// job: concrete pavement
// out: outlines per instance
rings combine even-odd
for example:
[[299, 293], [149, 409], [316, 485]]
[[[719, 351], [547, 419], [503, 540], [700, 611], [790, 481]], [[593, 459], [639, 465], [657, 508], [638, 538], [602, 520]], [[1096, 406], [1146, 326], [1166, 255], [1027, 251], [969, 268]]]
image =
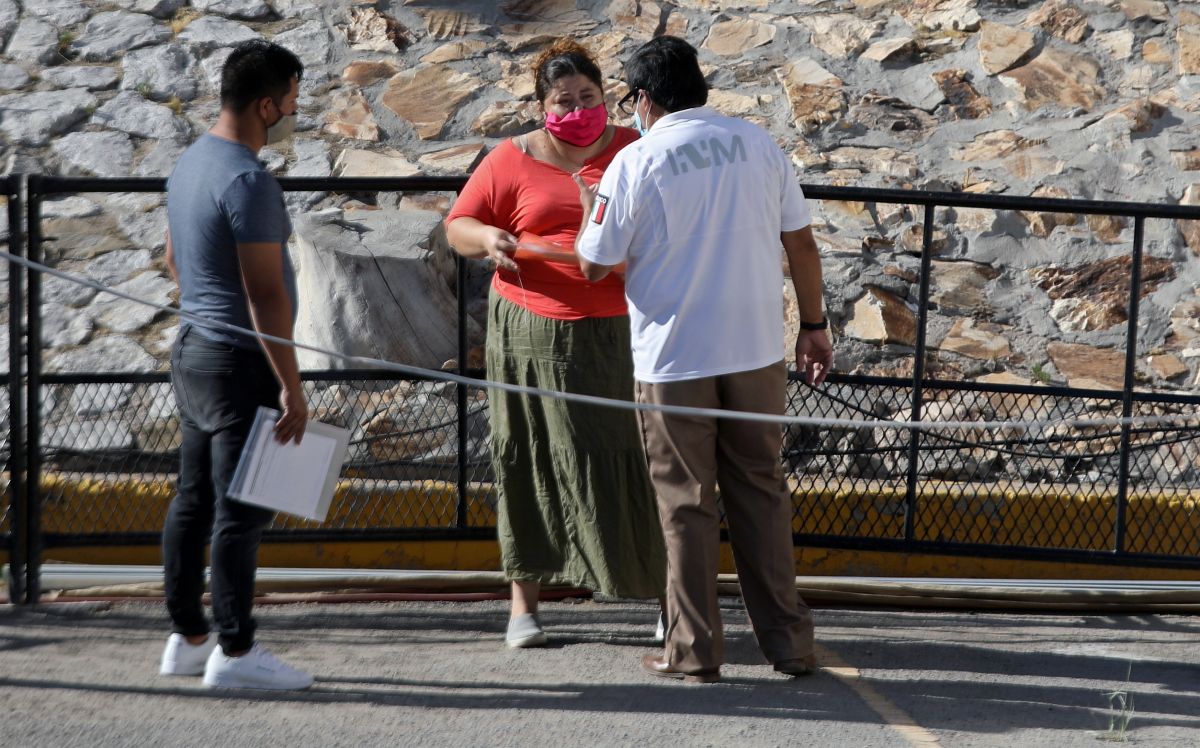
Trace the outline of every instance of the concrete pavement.
[[695, 686], [653, 679], [638, 670], [639, 656], [649, 651], [656, 609], [643, 603], [544, 602], [542, 614], [553, 644], [545, 650], [509, 651], [502, 644], [506, 605], [503, 601], [260, 605], [260, 640], [279, 655], [318, 676], [315, 688], [298, 693], [217, 692], [203, 688], [198, 679], [157, 676], [157, 659], [167, 629], [161, 603], [50, 603], [32, 609], [0, 608], [0, 744], [18, 746], [371, 746], [375, 745], [532, 746], [548, 748], [570, 745], [907, 746], [1095, 746], [1121, 716], [1107, 695], [1117, 691], [1132, 696], [1133, 707], [1125, 738], [1132, 745], [1197, 745], [1200, 740], [1200, 618], [1166, 615], [1064, 615], [833, 609], [815, 611], [823, 670], [813, 677], [788, 681], [763, 664], [737, 598], [725, 598], [727, 660], [721, 685]]

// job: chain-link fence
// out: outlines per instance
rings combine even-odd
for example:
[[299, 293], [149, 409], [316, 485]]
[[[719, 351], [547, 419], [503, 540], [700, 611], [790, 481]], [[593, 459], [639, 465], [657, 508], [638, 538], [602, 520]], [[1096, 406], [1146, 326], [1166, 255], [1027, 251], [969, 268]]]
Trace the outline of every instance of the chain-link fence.
[[[815, 390], [794, 377], [789, 386], [788, 415], [845, 420], [836, 427], [787, 425], [781, 461], [794, 504], [793, 531], [798, 543], [835, 547], [1200, 567], [1200, 491], [1196, 490], [1200, 459], [1200, 397], [1134, 390], [1138, 294], [1127, 293], [1125, 369], [1121, 387], [1094, 389], [939, 380], [925, 372], [938, 364], [924, 336], [931, 293], [931, 230], [924, 233], [911, 373], [904, 376], [833, 375]], [[8, 277], [9, 370], [1, 526], [19, 593], [24, 568], [27, 594], [36, 595], [35, 573], [43, 549], [57, 546], [156, 544], [176, 476], [179, 426], [166, 372], [96, 374], [89, 371], [42, 373], [41, 355], [26, 356], [22, 341], [42, 339], [41, 277], [15, 268]], [[496, 497], [491, 478], [487, 392], [483, 388], [375, 371], [323, 371], [304, 374], [313, 416], [352, 431], [351, 445], [327, 520], [320, 524], [281, 515], [267, 534], [275, 540], [385, 540], [494, 537]], [[812, 199], [871, 200], [924, 206], [927, 229], [937, 206], [1062, 211], [1133, 216], [1138, 229], [1129, 259], [1131, 288], [1139, 288], [1143, 217], [1200, 218], [1200, 209], [805, 186]], [[91, 191], [162, 191], [162, 180], [30, 179], [28, 183], [27, 242], [16, 227], [6, 234], [9, 250], [38, 262], [42, 256], [38, 205], [44, 195]], [[284, 180], [289, 191], [458, 190], [462, 178]], [[467, 320], [463, 289], [468, 273], [458, 259], [459, 345], [456, 372], [479, 377], [468, 369]], [[1141, 416], [1176, 416], [1160, 425], [1085, 427], [1071, 420]], [[9, 227], [21, 224], [21, 180], [9, 178]], [[1021, 426], [941, 428], [936, 423], [1035, 421]], [[896, 421], [929, 421], [932, 427], [918, 430], [888, 425]]]
[[[1116, 546], [1116, 514], [1121, 476], [1122, 435], [1118, 429], [1063, 425], [1072, 420], [1111, 417], [1120, 413], [1120, 397], [1040, 388], [975, 389], [947, 385], [923, 389], [925, 420], [1044, 421], [1039, 425], [992, 429], [931, 429], [914, 436], [907, 428], [788, 426], [782, 457], [794, 502], [793, 531], [804, 543], [846, 538], [1105, 552]], [[350, 446], [327, 521], [320, 524], [280, 514], [268, 534], [277, 538], [356, 538], [448, 536], [494, 528], [494, 494], [491, 478], [487, 391], [465, 387], [466, 409], [459, 410], [459, 386], [442, 382], [401, 380], [375, 372], [323, 372], [304, 375], [313, 418], [351, 430]], [[180, 435], [174, 399], [165, 374], [130, 377], [45, 376], [41, 395], [41, 527], [48, 546], [156, 541], [172, 494]], [[1200, 553], [1199, 515], [1192, 500], [1200, 449], [1198, 418], [1130, 430], [1127, 531], [1131, 551], [1188, 557]], [[789, 384], [789, 415], [870, 421], [907, 420], [912, 389], [879, 379], [837, 376], [818, 389], [794, 379]], [[1139, 403], [1139, 415], [1194, 414], [1193, 404]]]
[[[434, 381], [399, 380], [379, 372], [306, 372], [305, 385], [313, 419], [351, 430], [352, 437], [328, 520], [320, 524], [280, 514], [268, 534], [278, 537], [319, 534], [328, 537], [393, 535], [410, 531], [452, 531], [492, 527], [487, 400], [483, 390], [466, 388], [467, 409], [459, 411], [458, 386]], [[126, 378], [47, 375], [43, 381], [41, 452], [42, 533], [48, 545], [153, 542], [161, 531], [177, 470], [181, 434], [173, 393], [165, 373]], [[465, 513], [460, 505], [460, 470], [465, 469]]]
[[[1168, 423], [1125, 428], [1073, 425], [1071, 421], [1112, 420], [1122, 415], [1121, 395], [1059, 388], [1011, 386], [972, 387], [959, 383], [929, 383], [922, 391], [921, 410], [926, 421], [1032, 421], [1037, 423], [999, 428], [937, 428], [914, 433], [898, 428], [789, 429], [784, 452], [796, 506], [795, 529], [813, 543], [837, 538], [910, 540], [915, 544], [1001, 549], [1104, 553], [1120, 548], [1132, 555], [1197, 558], [1200, 554], [1200, 505], [1196, 491], [1200, 453], [1200, 426], [1195, 399], [1140, 394], [1132, 415], [1173, 419]], [[801, 406], [793, 390], [793, 412], [819, 417], [907, 420], [911, 390], [848, 376], [806, 392]]]

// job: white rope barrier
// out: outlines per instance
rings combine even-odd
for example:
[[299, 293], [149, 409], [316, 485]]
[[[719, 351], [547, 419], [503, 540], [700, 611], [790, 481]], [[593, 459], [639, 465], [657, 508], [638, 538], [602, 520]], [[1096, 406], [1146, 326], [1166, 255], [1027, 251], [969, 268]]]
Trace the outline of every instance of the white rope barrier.
[[1180, 424], [1198, 420], [1199, 414], [1090, 418], [1056, 418], [980, 421], [955, 420], [917, 421], [882, 419], [851, 419], [780, 415], [718, 409], [651, 404], [537, 388], [463, 376], [456, 373], [422, 368], [381, 359], [354, 355], [301, 343], [195, 315], [176, 308], [131, 295], [88, 278], [65, 272], [0, 249], [0, 257], [23, 267], [167, 313], [198, 326], [232, 333], [328, 356], [365, 368], [376, 368], [401, 374], [522, 395], [542, 397], [584, 404], [640, 411], [655, 411], [677, 416], [732, 419], [788, 425], [848, 429], [884, 429], [899, 430], [1024, 429], [1028, 430], [1059, 426], [1074, 428], [1110, 428]]

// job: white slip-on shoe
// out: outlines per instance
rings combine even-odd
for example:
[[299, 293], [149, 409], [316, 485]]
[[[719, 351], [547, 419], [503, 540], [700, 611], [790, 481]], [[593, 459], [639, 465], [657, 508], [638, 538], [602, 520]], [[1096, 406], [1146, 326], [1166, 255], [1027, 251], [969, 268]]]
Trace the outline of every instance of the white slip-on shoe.
[[217, 688], [273, 690], [303, 690], [313, 685], [314, 679], [310, 674], [285, 664], [256, 642], [251, 650], [239, 657], [227, 657], [220, 647], [213, 650], [205, 668], [203, 681], [206, 686]]
[[160, 661], [160, 674], [172, 676], [195, 676], [202, 675], [205, 671], [207, 661], [210, 655], [217, 645], [216, 635], [210, 634], [202, 644], [194, 645], [189, 643], [184, 635], [177, 633], [172, 633], [169, 637]]
[[535, 614], [526, 613], [509, 619], [505, 640], [508, 648], [526, 648], [543, 646], [547, 643], [548, 639]]
[[653, 639], [653, 643], [657, 644], [661, 644], [665, 643], [665, 618], [661, 611], [658, 617], [655, 631]]

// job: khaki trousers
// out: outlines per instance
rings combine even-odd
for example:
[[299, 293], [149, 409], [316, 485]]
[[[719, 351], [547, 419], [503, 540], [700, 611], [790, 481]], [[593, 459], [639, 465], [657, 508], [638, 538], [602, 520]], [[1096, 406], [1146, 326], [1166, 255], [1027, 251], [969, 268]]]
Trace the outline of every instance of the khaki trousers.
[[[666, 655], [669, 664], [686, 674], [717, 670], [723, 662], [723, 639], [717, 592], [720, 517], [715, 489], [719, 484], [742, 595], [759, 647], [770, 662], [809, 657], [814, 649], [812, 614], [795, 589], [791, 501], [783, 489], [780, 454], [782, 426], [731, 419], [684, 417], [643, 410], [639, 414], [666, 543], [668, 561]], [[782, 362], [761, 369], [713, 377], [665, 383], [637, 383], [638, 402], [780, 414], [785, 410], [786, 367]]]

